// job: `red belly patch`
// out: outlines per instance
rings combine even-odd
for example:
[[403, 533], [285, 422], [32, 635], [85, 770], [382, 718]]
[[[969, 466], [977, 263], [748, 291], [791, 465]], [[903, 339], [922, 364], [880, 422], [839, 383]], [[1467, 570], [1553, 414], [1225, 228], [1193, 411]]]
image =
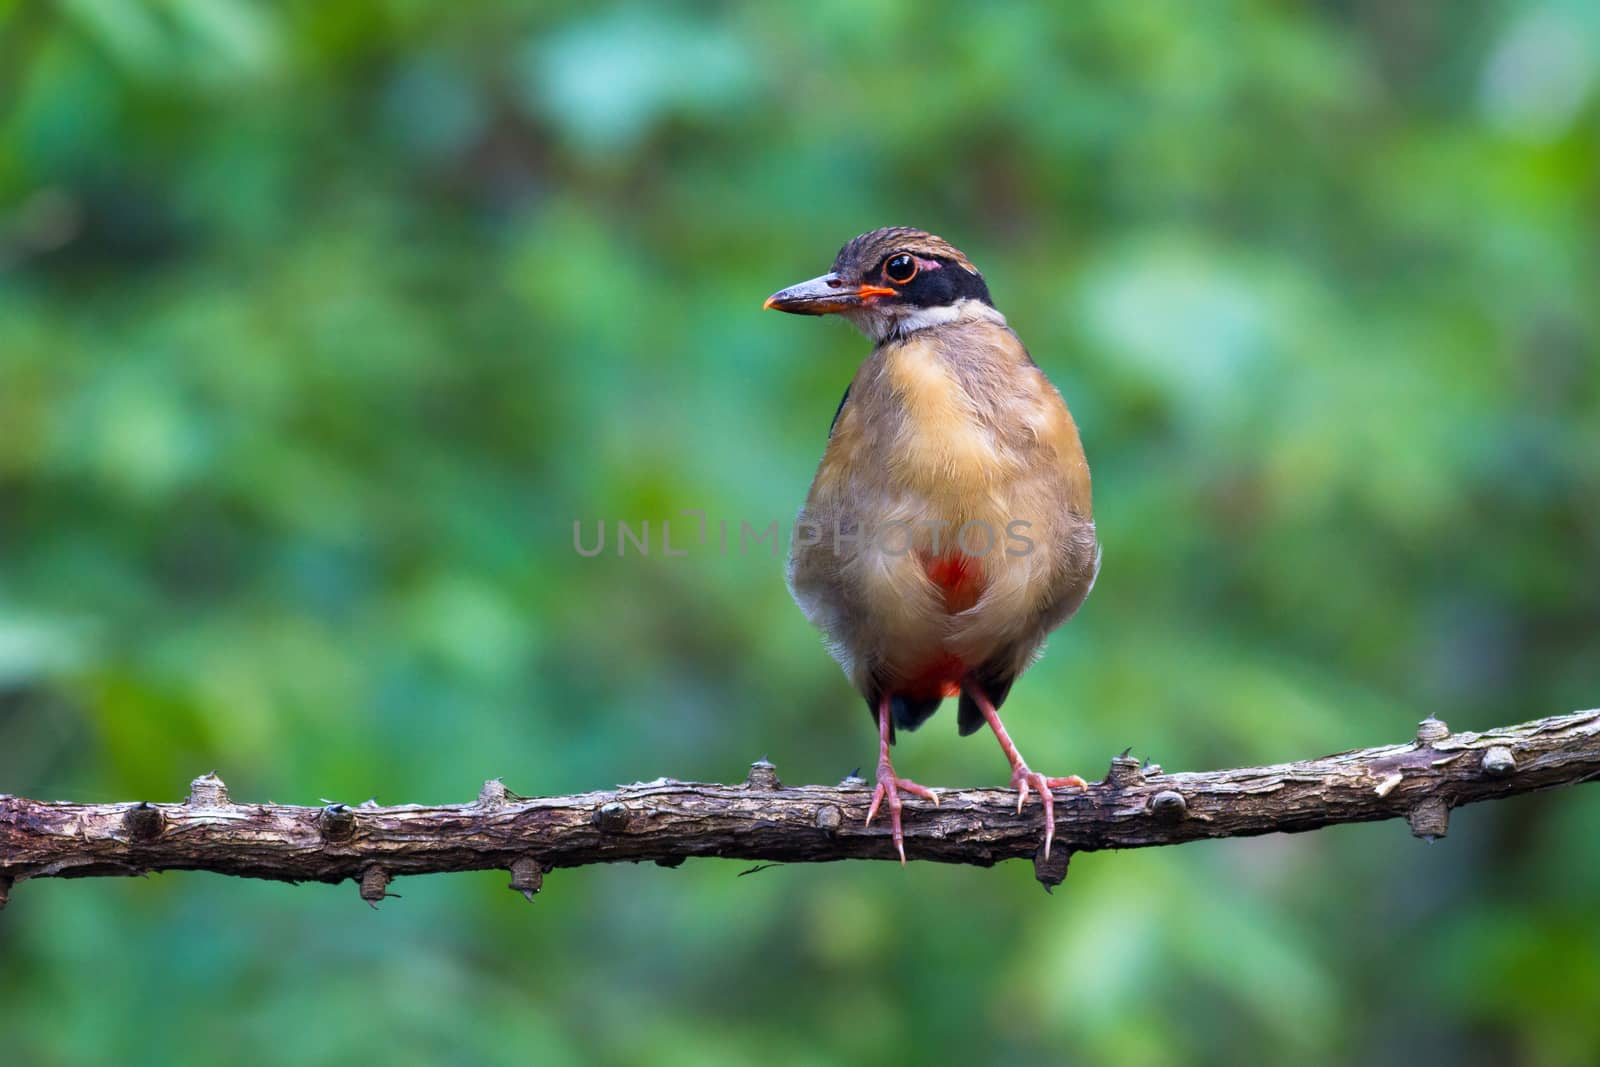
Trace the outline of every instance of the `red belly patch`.
[[965, 667], [961, 660], [952, 654], [944, 653], [913, 674], [905, 683], [895, 689], [915, 699], [925, 699], [937, 696], [947, 698], [958, 697], [961, 692], [960, 681], [965, 672]]
[[976, 604], [984, 588], [984, 578], [980, 559], [956, 552], [937, 556], [926, 553], [918, 553], [925, 572], [943, 594], [946, 612], [952, 614], [967, 610]]
[[[981, 561], [974, 557], [958, 552], [935, 556], [925, 552], [918, 555], [927, 577], [941, 592], [946, 613], [953, 614], [967, 610], [978, 602], [985, 585]], [[961, 681], [967, 670], [966, 665], [952, 653], [942, 653], [910, 674], [901, 689], [912, 698], [955, 697], [961, 694]]]

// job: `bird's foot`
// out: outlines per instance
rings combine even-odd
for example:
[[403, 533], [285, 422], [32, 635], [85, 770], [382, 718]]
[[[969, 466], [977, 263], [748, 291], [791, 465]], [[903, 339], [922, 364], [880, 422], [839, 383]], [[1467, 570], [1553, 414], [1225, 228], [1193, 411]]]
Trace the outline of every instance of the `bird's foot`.
[[899, 790], [929, 800], [937, 807], [940, 800], [938, 792], [908, 779], [897, 777], [890, 762], [885, 758], [879, 761], [874, 792], [864, 824], [869, 826], [879, 810], [881, 804], [887, 797], [892, 838], [902, 866], [906, 865], [906, 858], [901, 819], [902, 803], [899, 796]]
[[1018, 761], [1014, 767], [1011, 783], [1018, 793], [1017, 811], [1020, 815], [1031, 789], [1038, 791], [1044, 809], [1046, 828], [1043, 855], [1045, 859], [1049, 858], [1053, 841], [1055, 825], [1053, 789], [1070, 787], [1082, 790], [1087, 788], [1087, 784], [1080, 776], [1048, 777], [1030, 770], [1025, 763]]

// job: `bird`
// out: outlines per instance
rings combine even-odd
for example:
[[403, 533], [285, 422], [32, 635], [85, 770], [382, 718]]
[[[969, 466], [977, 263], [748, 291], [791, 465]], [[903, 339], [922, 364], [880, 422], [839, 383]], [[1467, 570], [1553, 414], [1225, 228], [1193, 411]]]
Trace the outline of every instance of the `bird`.
[[866, 826], [887, 802], [892, 840], [902, 866], [906, 864], [900, 793], [939, 803], [939, 792], [897, 775], [889, 752], [899, 730], [916, 730], [948, 698], [958, 698], [957, 730], [964, 737], [988, 725], [1008, 760], [1019, 814], [1032, 791], [1039, 793], [1045, 819], [1043, 854], [1048, 859], [1055, 829], [1053, 789], [1087, 788], [1079, 776], [1048, 777], [1030, 769], [997, 714], [1016, 680], [1039, 657], [1048, 634], [1074, 615], [1089, 595], [1099, 573], [1101, 554], [1092, 513], [1090, 474], [1077, 427], [1064, 400], [993, 303], [986, 280], [965, 254], [939, 236], [916, 228], [891, 226], [856, 236], [840, 249], [828, 273], [772, 293], [763, 307], [800, 315], [839, 315], [874, 342], [835, 411], [823, 455], [791, 537], [786, 579], [792, 596], [863, 699], [878, 729], [879, 757]]

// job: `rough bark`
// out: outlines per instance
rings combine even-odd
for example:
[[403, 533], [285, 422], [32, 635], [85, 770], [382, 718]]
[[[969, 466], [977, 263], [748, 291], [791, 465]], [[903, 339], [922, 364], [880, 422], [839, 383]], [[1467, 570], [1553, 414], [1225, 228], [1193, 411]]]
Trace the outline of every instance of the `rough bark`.
[[[511, 872], [511, 887], [532, 898], [548, 869], [618, 861], [650, 861], [670, 867], [696, 856], [791, 862], [895, 858], [885, 819], [863, 826], [871, 788], [854, 778], [836, 786], [783, 787], [770, 763], [758, 762], [743, 785], [687, 783], [667, 779], [571, 796], [523, 799], [491, 780], [473, 804], [435, 806], [299, 806], [232, 802], [216, 775], [200, 776], [183, 803], [79, 804], [0, 796], [0, 906], [14, 883], [30, 878], [129, 875], [166, 870], [195, 870], [290, 881], [358, 881], [362, 897], [375, 905], [395, 876], [499, 868]], [[1034, 858], [1037, 877], [1048, 887], [1061, 882], [1072, 852], [1174, 844], [1199, 839], [1311, 830], [1332, 824], [1405, 817], [1418, 837], [1442, 837], [1454, 806], [1600, 778], [1600, 711], [1586, 711], [1478, 733], [1453, 734], [1436, 718], [1422, 721], [1415, 741], [1288, 764], [1200, 773], [1167, 773], [1126, 756], [1115, 758], [1104, 780], [1057, 794], [1055, 848], [1049, 861], [1037, 855], [1042, 839], [1041, 811], [1036, 798], [1019, 814], [1008, 789], [946, 790], [938, 807], [912, 798], [903, 811], [907, 853], [912, 859], [986, 866], [1012, 858]]]

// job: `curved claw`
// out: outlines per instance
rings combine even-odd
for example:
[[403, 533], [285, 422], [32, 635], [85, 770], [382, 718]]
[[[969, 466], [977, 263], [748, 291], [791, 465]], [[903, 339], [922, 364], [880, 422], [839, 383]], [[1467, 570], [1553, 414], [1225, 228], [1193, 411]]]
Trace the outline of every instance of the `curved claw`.
[[[1052, 789], [1069, 786], [1086, 789], [1086, 783], [1076, 776], [1057, 778], [1047, 778], [1030, 770], [1005, 729], [993, 701], [981, 686], [974, 685], [965, 689], [966, 694], [971, 697], [989, 725], [1013, 769], [1012, 783], [1018, 790], [1018, 815], [1022, 811], [1030, 786], [1040, 791], [1047, 822], [1043, 856], [1048, 859], [1054, 835], [1054, 817]], [[880, 724], [886, 730], [886, 720], [880, 719]]]
[[900, 789], [931, 801], [936, 807], [940, 803], [937, 791], [907, 779], [896, 777], [891, 765], [880, 765], [877, 781], [867, 815], [863, 825], [870, 826], [886, 797], [888, 802], [892, 838], [902, 866], [907, 864], [901, 819], [902, 803], [899, 797]]
[[892, 839], [903, 868], [907, 863], [904, 846], [901, 818], [902, 803], [899, 799], [897, 788], [898, 783], [892, 773], [886, 775], [880, 774], [864, 825], [869, 826], [876, 815], [884, 798], [888, 798]]
[[1031, 788], [1038, 790], [1045, 816], [1046, 830], [1042, 858], [1049, 859], [1053, 842], [1055, 823], [1053, 789], [1070, 787], [1086, 790], [1087, 782], [1075, 775], [1053, 778], [1048, 778], [1021, 765], [1013, 772], [1012, 782], [1018, 793], [1017, 813], [1020, 814]]
[[901, 819], [902, 804], [899, 797], [899, 789], [929, 800], [937, 807], [941, 799], [936, 791], [895, 775], [889, 753], [891, 733], [891, 696], [885, 691], [879, 698], [878, 719], [880, 738], [880, 751], [877, 769], [876, 784], [864, 825], [869, 826], [879, 810], [880, 803], [888, 797], [892, 838], [902, 866], [907, 865]]
[[[881, 780], [876, 786], [870, 804], [869, 809], [863, 824], [864, 827], [869, 827], [877, 814], [881, 803], [886, 794], [886, 787]], [[891, 810], [893, 810], [893, 802], [891, 802]]]

